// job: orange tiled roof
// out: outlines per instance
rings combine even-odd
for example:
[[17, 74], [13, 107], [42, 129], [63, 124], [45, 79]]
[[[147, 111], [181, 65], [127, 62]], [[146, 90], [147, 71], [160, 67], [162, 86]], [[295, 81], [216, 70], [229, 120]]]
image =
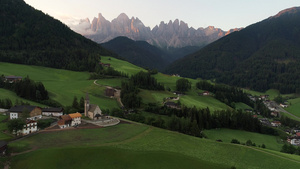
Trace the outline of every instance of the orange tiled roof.
[[73, 120], [73, 118], [82, 117], [82, 115], [81, 114], [77, 112], [78, 113], [69, 114], [69, 115]]

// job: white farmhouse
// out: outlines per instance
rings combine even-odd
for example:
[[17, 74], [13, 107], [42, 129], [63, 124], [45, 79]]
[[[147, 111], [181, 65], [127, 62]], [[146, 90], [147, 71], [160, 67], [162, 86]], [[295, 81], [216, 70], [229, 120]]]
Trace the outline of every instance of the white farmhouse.
[[78, 113], [69, 114], [69, 115], [71, 118], [72, 119], [71, 126], [76, 126], [80, 124], [81, 124], [81, 119], [82, 115], [81, 114], [77, 112]]
[[36, 120], [42, 118], [42, 112], [41, 108], [37, 106], [22, 105], [20, 106], [15, 106], [9, 109], [10, 115], [10, 119], [17, 119], [21, 117], [23, 112], [26, 111], [30, 112], [29, 113], [29, 117], [26, 118], [29, 120]]
[[63, 115], [63, 113], [64, 109], [61, 107], [57, 107], [59, 108], [43, 108], [42, 111], [42, 115], [45, 116], [59, 117]]

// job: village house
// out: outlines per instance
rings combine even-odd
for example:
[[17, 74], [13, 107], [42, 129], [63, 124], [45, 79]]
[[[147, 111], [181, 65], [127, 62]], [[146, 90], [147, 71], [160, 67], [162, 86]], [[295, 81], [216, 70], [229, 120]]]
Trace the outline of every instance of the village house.
[[77, 112], [78, 113], [67, 114], [69, 115], [63, 115], [59, 117], [61, 119], [57, 122], [59, 127], [61, 128], [65, 128], [69, 127], [78, 126], [80, 123], [81, 125], [81, 119], [82, 115], [81, 114]]
[[71, 122], [71, 126], [76, 126], [80, 124], [81, 124], [81, 119], [82, 115], [81, 114], [77, 112], [78, 113], [69, 114], [70, 118], [71, 116], [72, 121]]
[[63, 115], [63, 113], [64, 109], [61, 107], [57, 107], [59, 108], [42, 108], [42, 115], [47, 116], [58, 117]]
[[186, 93], [178, 91], [174, 91], [173, 94], [180, 96], [182, 96]]
[[281, 122], [277, 121], [272, 121], [274, 122], [271, 122], [272, 127], [277, 127], [281, 126]]
[[20, 106], [15, 106], [9, 109], [10, 115], [10, 119], [17, 119], [21, 117], [23, 112], [26, 111], [30, 112], [29, 113], [29, 117], [27, 117], [27, 119], [32, 120], [36, 120], [42, 118], [42, 110], [41, 108], [37, 106], [22, 105]]
[[298, 137], [294, 137], [290, 139], [288, 139], [288, 142], [293, 145], [298, 146], [300, 145], [300, 136], [296, 136]]
[[57, 123], [60, 128], [65, 128], [70, 127], [72, 122], [72, 118], [68, 115], [63, 115], [58, 118], [60, 119]]
[[99, 64], [105, 67], [110, 67], [112, 65], [110, 64], [105, 63], [101, 63]]
[[271, 115], [275, 117], [278, 117], [278, 114], [280, 113], [276, 112], [271, 112]]
[[165, 105], [166, 106], [170, 108], [179, 109], [180, 109], [180, 107], [177, 103], [173, 102], [166, 102]]
[[180, 75], [178, 74], [172, 74], [173, 77], [180, 77]]
[[20, 76], [16, 76], [10, 75], [12, 76], [5, 76], [4, 78], [4, 82], [14, 83], [15, 82], [22, 80], [22, 77]]
[[24, 135], [25, 135], [38, 131], [37, 125], [37, 121], [31, 120], [27, 120], [26, 123], [23, 128], [22, 133]]
[[289, 106], [286, 104], [282, 104], [281, 102], [280, 106], [283, 108], [287, 108]]
[[88, 117], [93, 120], [96, 120], [102, 117], [102, 112], [99, 106], [98, 105], [90, 104], [88, 93], [86, 95], [85, 101], [85, 105], [84, 109], [85, 107], [84, 114], [87, 118]]
[[260, 118], [259, 121], [260, 121], [262, 125], [268, 126], [272, 126], [270, 122], [267, 118]]
[[117, 91], [113, 88], [109, 87], [107, 87], [105, 91], [105, 95], [109, 97], [114, 97], [114, 93]]
[[7, 146], [7, 142], [5, 141], [0, 141], [0, 156], [4, 156], [6, 154]]

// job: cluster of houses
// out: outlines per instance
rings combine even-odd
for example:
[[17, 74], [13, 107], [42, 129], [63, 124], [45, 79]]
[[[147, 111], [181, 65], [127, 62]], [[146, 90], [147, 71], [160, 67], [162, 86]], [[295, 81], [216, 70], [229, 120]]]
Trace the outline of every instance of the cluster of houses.
[[[44, 116], [50, 117], [54, 117], [58, 118], [59, 121], [57, 123], [60, 128], [63, 128], [77, 126], [81, 124], [81, 120], [82, 114], [78, 113], [79, 112], [75, 113], [64, 115], [64, 109], [60, 107], [56, 108], [41, 108], [37, 106], [25, 105], [21, 105], [19, 106], [15, 106], [11, 108], [8, 110], [10, 119], [17, 119], [23, 117], [25, 117], [24, 116], [26, 112], [26, 123], [23, 128], [22, 130], [16, 131], [15, 130], [15, 134], [20, 135], [25, 135], [38, 131], [37, 122], [37, 120], [41, 119]], [[102, 112], [98, 105], [90, 104], [89, 98], [88, 94], [86, 94], [84, 110], [84, 115], [92, 120], [95, 120], [99, 119], [103, 117]]]
[[6, 82], [12, 83], [22, 80], [22, 77], [21, 76], [17, 76], [11, 75], [9, 76], [4, 76], [3, 81]]
[[58, 117], [62, 115], [63, 115], [63, 108], [41, 108], [37, 106], [23, 105], [19, 105], [21, 106], [15, 106], [11, 108], [8, 110], [9, 112], [10, 119], [16, 119], [20, 118], [25, 115], [24, 114], [25, 112], [27, 113], [26, 122], [22, 130], [16, 131], [14, 132], [18, 135], [25, 135], [38, 131], [37, 122], [37, 120], [41, 119], [43, 115], [46, 116]]
[[288, 133], [293, 135], [291, 136], [287, 139], [287, 143], [288, 141], [291, 145], [300, 146], [300, 130], [295, 129], [295, 130], [292, 131], [294, 132], [288, 132]]

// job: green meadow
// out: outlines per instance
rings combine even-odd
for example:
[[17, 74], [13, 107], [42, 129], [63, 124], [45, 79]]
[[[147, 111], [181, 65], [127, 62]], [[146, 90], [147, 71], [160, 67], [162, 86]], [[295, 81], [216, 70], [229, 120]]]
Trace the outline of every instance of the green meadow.
[[101, 57], [101, 62], [107, 64], [109, 63], [115, 70], [120, 71], [126, 73], [130, 76], [131, 75], [133, 75], [141, 71], [146, 71], [146, 70], [142, 68], [132, 64], [126, 61], [120, 60], [112, 57], [102, 56]]
[[[6, 63], [0, 62], [0, 74], [21, 76], [25, 77], [28, 76], [33, 80], [42, 82], [48, 91], [50, 98], [57, 101], [65, 106], [72, 104], [72, 101], [75, 95], [78, 99], [81, 97], [85, 97], [86, 92], [89, 92], [91, 104], [97, 104], [104, 109], [111, 109], [119, 106], [116, 100], [105, 96], [105, 86], [121, 87], [121, 80], [126, 80], [126, 78], [99, 79], [95, 82], [101, 86], [94, 85], [94, 80], [89, 80], [89, 72], [80, 72], [34, 66]], [[182, 96], [179, 101], [189, 107], [195, 106], [198, 108], [205, 108], [209, 107], [212, 111], [217, 110], [226, 109], [229, 107], [212, 97], [204, 97], [197, 94], [200, 90], [196, 89], [195, 84], [199, 80], [189, 79], [192, 83], [192, 90], [187, 93], [189, 95]], [[110, 57], [103, 56], [101, 59], [103, 63], [110, 63], [112, 67], [119, 71], [121, 71], [130, 75], [137, 73], [145, 70], [128, 62]], [[164, 98], [169, 97], [174, 97], [175, 95], [170, 92], [165, 91], [161, 92], [142, 90], [139, 94], [142, 97], [145, 104], [153, 102], [162, 104]], [[170, 76], [159, 73], [153, 76], [159, 82], [164, 84], [166, 88], [168, 87], [173, 91], [175, 90], [176, 82], [180, 77]], [[17, 99], [27, 101], [18, 97], [12, 92], [0, 88], [2, 94], [0, 97], [4, 98], [9, 97], [14, 101]], [[28, 102], [32, 104], [44, 107], [43, 105], [29, 101]]]
[[163, 104], [163, 102], [164, 98], [171, 97], [176, 97], [178, 96], [173, 94], [173, 93], [166, 91], [153, 91], [145, 90], [141, 89], [139, 94], [138, 95], [143, 98], [143, 102], [144, 104], [153, 103], [158, 103], [158, 105], [162, 106]]
[[291, 99], [287, 101], [290, 103], [290, 106], [284, 109], [291, 113], [295, 115], [296, 116], [300, 117], [300, 98], [295, 98], [297, 99]]
[[36, 150], [28, 153], [13, 156], [11, 162], [11, 167], [15, 169], [62, 168], [66, 169], [71, 168], [75, 168], [79, 169], [84, 168], [177, 168], [225, 168], [230, 169], [233, 165], [237, 168], [250, 169], [254, 168], [275, 169], [287, 168], [294, 169], [299, 168], [300, 162], [300, 156], [295, 156], [269, 150], [225, 143], [220, 143], [213, 140], [197, 138], [178, 133], [144, 125], [133, 123], [131, 124], [120, 124], [109, 128], [91, 129], [84, 129], [44, 133], [40, 133], [31, 137], [11, 143], [9, 146], [12, 151], [23, 151], [27, 149], [36, 148]]
[[224, 129], [213, 129], [211, 130], [205, 130], [204, 133], [206, 135], [208, 139], [215, 140], [219, 140], [219, 139], [226, 143], [230, 143], [232, 139], [236, 139], [240, 141], [242, 143], [246, 143], [248, 139], [249, 140], [250, 140], [258, 146], [264, 144], [266, 145], [266, 148], [271, 150], [280, 151], [283, 145], [283, 143], [278, 136], [274, 136], [261, 134], [257, 133], [244, 131], [240, 130]]
[[[89, 72], [79, 72], [57, 69], [36, 66], [22, 65], [17, 64], [5, 63], [0, 62], [0, 75], [13, 75], [25, 77], [28, 76], [35, 81], [39, 81], [43, 83], [46, 88], [49, 92], [50, 98], [57, 101], [65, 106], [71, 105], [75, 95], [78, 99], [81, 97], [85, 97], [87, 91], [90, 95], [90, 100], [91, 104], [98, 104], [101, 108], [105, 109], [109, 109], [118, 106], [116, 100], [104, 96], [105, 89], [104, 87], [100, 88], [93, 84], [94, 80], [88, 80], [89, 76]], [[21, 99], [12, 92], [1, 89], [1, 97], [5, 98], [7, 97], [11, 98], [14, 102], [16, 98]], [[44, 106], [33, 102], [29, 102], [35, 105]]]

